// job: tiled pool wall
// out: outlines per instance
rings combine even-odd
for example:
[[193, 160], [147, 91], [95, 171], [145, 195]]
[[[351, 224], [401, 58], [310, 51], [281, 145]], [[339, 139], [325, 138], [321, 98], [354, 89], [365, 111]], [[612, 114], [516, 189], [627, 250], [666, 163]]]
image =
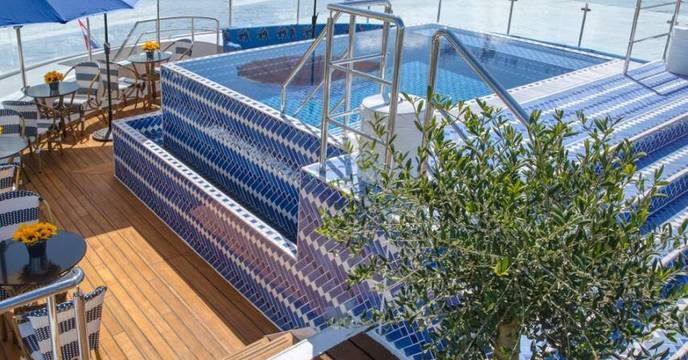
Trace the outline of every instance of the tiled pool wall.
[[[296, 240], [298, 213], [299, 168], [317, 161], [320, 148], [320, 138], [317, 130], [281, 115], [277, 111], [249, 99], [220, 85], [174, 65], [163, 67], [161, 85], [163, 93], [163, 124], [162, 131], [165, 148], [182, 161], [194, 165], [194, 169], [221, 188], [233, 198], [246, 206], [292, 241]], [[336, 146], [330, 146], [327, 153], [332, 157], [342, 153]]]
[[[348, 271], [368, 256], [383, 251], [378, 243], [374, 245], [361, 257], [353, 256], [339, 244], [318, 234], [317, 230], [321, 225], [321, 211], [332, 213], [345, 203], [341, 194], [313, 172], [313, 166], [299, 170], [298, 217], [298, 247], [247, 209], [226, 195], [160, 145], [160, 133], [164, 115], [133, 118], [116, 122], [114, 128], [115, 176], [174, 231], [185, 242], [266, 316], [282, 330], [293, 329], [308, 326], [324, 328], [332, 325], [331, 319], [347, 314], [361, 315], [380, 304], [379, 297], [366, 283], [350, 287], [346, 283]], [[407, 325], [387, 326], [381, 339], [399, 355], [411, 357], [420, 353], [423, 337]]]
[[[287, 25], [279, 25], [255, 27], [235, 28], [227, 28], [223, 30], [223, 46], [225, 52], [229, 52], [241, 50], [250, 49], [297, 41], [312, 39], [313, 35], [312, 26], [309, 24], [291, 24]], [[380, 29], [382, 26], [378, 24], [356, 24], [356, 32]], [[335, 34], [343, 34], [348, 32], [349, 24], [339, 23], [335, 25]], [[315, 31], [316, 37], [324, 28], [325, 24], [316, 24]]]

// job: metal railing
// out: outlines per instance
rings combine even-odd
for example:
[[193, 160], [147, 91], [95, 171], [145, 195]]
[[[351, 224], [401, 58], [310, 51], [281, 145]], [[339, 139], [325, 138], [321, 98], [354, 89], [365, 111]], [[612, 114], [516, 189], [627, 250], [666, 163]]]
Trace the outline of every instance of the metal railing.
[[[480, 63], [475, 57], [461, 42], [455, 34], [445, 29], [441, 29], [434, 34], [432, 40], [432, 47], [430, 57], [428, 81], [428, 88], [434, 88], [437, 75], [437, 71], [441, 41], [444, 38], [469, 66], [495, 93], [500, 98], [513, 114], [521, 123], [526, 124], [529, 118], [528, 114], [508, 92], [497, 81]], [[432, 107], [432, 101], [427, 101], [425, 122], [429, 122], [432, 118], [433, 114]]]
[[[175, 32], [179, 34], [190, 34], [193, 43], [196, 35], [211, 34], [216, 34], [216, 46], [221, 46], [220, 38], [221, 34], [220, 23], [218, 19], [210, 17], [198, 16], [174, 16], [168, 17], [160, 18], [160, 23], [173, 21], [188, 20], [189, 27], [179, 27], [172, 29], [160, 30], [163, 32]], [[138, 32], [137, 30], [141, 25], [153, 23], [157, 25], [157, 19], [150, 19], [137, 21], [132, 27], [112, 59], [120, 59], [123, 51], [128, 48], [131, 53], [138, 45], [141, 40], [146, 36], [153, 34], [158, 34], [157, 27], [155, 30]], [[206, 27], [201, 27], [197, 26], [197, 21], [209, 21], [215, 24], [212, 28]], [[135, 41], [130, 44], [131, 39], [137, 32], [138, 34]]]
[[[324, 64], [324, 73], [322, 84], [317, 86], [309, 95], [306, 101], [316, 93], [319, 87], [323, 87], [323, 106], [321, 128], [320, 167], [321, 171], [325, 169], [327, 159], [328, 141], [328, 133], [330, 124], [366, 137], [370, 136], [348, 125], [349, 118], [357, 113], [357, 109], [352, 109], [351, 95], [354, 76], [358, 77], [380, 84], [380, 93], [385, 94], [386, 87], [390, 86], [390, 99], [399, 99], [399, 84], [400, 68], [405, 27], [403, 20], [399, 17], [393, 14], [390, 0], [362, 0], [328, 5], [329, 15], [325, 28], [321, 33], [311, 44], [281, 87], [280, 106], [282, 113], [286, 113], [287, 103], [287, 91], [288, 87], [322, 41], [326, 41]], [[355, 56], [356, 22], [358, 17], [376, 20], [383, 22], [381, 50], [379, 54], [360, 56]], [[334, 28], [335, 22], [344, 14], [349, 16], [348, 43], [347, 49], [343, 57], [337, 59], [333, 59], [333, 40], [335, 35]], [[336, 71], [345, 73], [345, 89], [343, 98], [337, 102], [333, 109], [330, 109], [332, 75]], [[389, 37], [389, 31], [392, 24], [395, 28], [394, 62], [392, 68], [391, 80], [386, 78], [387, 68], [387, 52]], [[357, 62], [380, 59], [379, 74], [375, 75], [354, 69]], [[390, 101], [390, 105], [387, 127], [388, 140], [394, 133], [398, 101]], [[385, 165], [390, 166], [392, 153], [385, 153]], [[370, 6], [384, 6], [384, 12], [371, 10]], [[344, 110], [338, 113], [331, 113], [343, 104]], [[343, 121], [336, 120], [342, 117]]]
[[[28, 305], [42, 299], [46, 299], [49, 322], [49, 326], [51, 337], [51, 346], [54, 359], [58, 360], [62, 360], [62, 354], [60, 340], [56, 296], [78, 286], [84, 280], [84, 272], [78, 266], [63, 277], [51, 284], [31, 291], [14, 296], [0, 302], [0, 314], [7, 312], [22, 306]], [[86, 329], [86, 321], [83, 298], [77, 289], [73, 300], [76, 317], [76, 325], [80, 357], [81, 360], [89, 360], [89, 346]]]
[[[630, 62], [634, 46], [636, 44], [644, 41], [657, 39], [665, 37], [667, 38], [664, 49], [662, 59], [666, 61], [667, 50], [671, 39], [671, 35], [674, 27], [677, 23], [680, 12], [681, 6], [684, 0], [677, 0], [644, 6], [642, 0], [636, 0], [636, 4], [632, 26], [623, 69], [625, 75], [628, 71]], [[644, 37], [640, 39], [635, 39], [639, 19], [641, 11], [644, 10], [662, 7], [666, 7], [667, 6], [674, 6], [674, 11], [672, 17], [669, 22], [669, 28], [668, 32], [660, 34]]]

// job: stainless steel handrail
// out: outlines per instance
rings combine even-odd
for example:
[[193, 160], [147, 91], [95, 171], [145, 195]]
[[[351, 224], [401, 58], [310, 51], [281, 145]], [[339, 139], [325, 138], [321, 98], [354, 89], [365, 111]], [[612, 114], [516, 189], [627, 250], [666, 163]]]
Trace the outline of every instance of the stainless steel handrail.
[[[525, 125], [530, 117], [527, 113], [518, 103], [479, 62], [477, 58], [469, 51], [455, 35], [446, 29], [441, 29], [434, 34], [432, 40], [432, 47], [429, 67], [428, 84], [428, 88], [434, 88], [436, 79], [440, 45], [443, 38], [447, 40], [450, 45], [462, 58], [469, 66], [495, 93], [505, 104], [516, 118]], [[433, 115], [432, 106], [432, 101], [427, 101], [425, 119], [426, 123], [430, 121]]]
[[[57, 360], [62, 360], [62, 352], [60, 347], [59, 328], [55, 296], [68, 290], [76, 287], [84, 280], [84, 271], [77, 266], [65, 276], [46, 286], [14, 296], [0, 302], [0, 314], [7, 312], [19, 307], [27, 305], [42, 299], [47, 298], [47, 306], [49, 322], [49, 326], [51, 333], [51, 343], [53, 356]], [[88, 360], [88, 351], [83, 351], [84, 346], [88, 347], [88, 342], [85, 331], [85, 314], [77, 314], [77, 320], [81, 323], [77, 325], [77, 329], [84, 329], [83, 333], [78, 331], [80, 354], [86, 353], [86, 357], [80, 358], [83, 360]]]
[[[281, 87], [280, 98], [280, 109], [282, 113], [286, 112], [287, 101], [286, 97], [288, 87], [305, 65], [308, 60], [312, 55], [328, 34], [328, 26], [320, 33], [310, 45], [297, 64], [283, 83]], [[365, 6], [384, 5], [386, 12], [391, 12], [391, 2], [388, 0], [363, 0], [361, 1], [353, 1], [347, 2], [347, 5], [352, 6]], [[334, 23], [341, 17], [341, 11], [339, 11], [334, 14]], [[388, 30], [387, 23], [383, 29], [383, 34]], [[383, 49], [386, 49], [386, 43], [383, 43]], [[329, 5], [327, 9], [331, 9]]]
[[[326, 27], [311, 44], [287, 78], [282, 85], [281, 89], [280, 98], [280, 109], [283, 114], [286, 110], [286, 92], [288, 87], [294, 79], [299, 72], [303, 67], [314, 52], [318, 46], [327, 35], [328, 28]], [[340, 14], [335, 15], [335, 21], [340, 18]]]
[[[221, 32], [220, 27], [220, 23], [217, 18], [201, 16], [173, 16], [171, 17], [166, 17], [160, 18], [160, 22], [164, 21], [175, 20], [185, 20], [187, 19], [191, 21], [191, 25], [189, 30], [193, 30], [194, 26], [195, 20], [206, 20], [215, 22], [216, 44], [219, 48], [220, 44], [220, 36]], [[138, 21], [134, 24], [127, 35], [113, 58], [118, 59], [125, 47], [126, 48], [128, 43], [136, 30], [141, 24], [152, 23], [150, 22], [157, 23], [157, 19], [147, 19]]]
[[[390, 1], [368, 0], [328, 4], [330, 15], [327, 21], [326, 36], [325, 68], [323, 88], [323, 104], [321, 128], [320, 171], [325, 171], [327, 159], [329, 125], [331, 124], [347, 130], [353, 130], [358, 134], [363, 134], [348, 126], [348, 118], [357, 112], [351, 109], [351, 96], [353, 76], [362, 77], [380, 84], [380, 92], [384, 94], [387, 85], [391, 87], [390, 95], [389, 114], [387, 120], [387, 142], [394, 136], [399, 93], [399, 81], [401, 60], [405, 29], [405, 25], [402, 19], [392, 13]], [[355, 69], [354, 65], [357, 60], [354, 53], [355, 27], [357, 16], [383, 21], [382, 45], [379, 77]], [[333, 47], [334, 24], [336, 19], [341, 14], [346, 14], [350, 16], [349, 36], [346, 59], [339, 59], [335, 61], [332, 57]], [[344, 100], [345, 111], [334, 115], [330, 113], [331, 79], [334, 71], [344, 72], [346, 76]], [[394, 51], [394, 63], [390, 80], [385, 79], [386, 67], [387, 48], [390, 25], [394, 25], [396, 32]], [[392, 160], [392, 153], [386, 150], [384, 160], [385, 168], [390, 168]], [[370, 5], [384, 5], [384, 12], [375, 11], [370, 9]], [[344, 122], [335, 121], [334, 118], [344, 117]], [[364, 5], [368, 8], [358, 8]]]
[[[624, 62], [623, 73], [627, 74], [630, 64], [630, 62], [634, 46], [637, 43], [658, 38], [667, 37], [662, 58], [664, 60], [666, 60], [667, 51], [671, 38], [674, 26], [677, 22], [683, 0], [675, 0], [675, 1], [643, 6], [642, 0], [636, 0], [636, 4], [634, 14], [627, 50]], [[639, 39], [635, 39], [641, 10], [649, 9], [667, 6], [672, 5], [675, 7], [670, 23], [669, 32], [646, 37]]]

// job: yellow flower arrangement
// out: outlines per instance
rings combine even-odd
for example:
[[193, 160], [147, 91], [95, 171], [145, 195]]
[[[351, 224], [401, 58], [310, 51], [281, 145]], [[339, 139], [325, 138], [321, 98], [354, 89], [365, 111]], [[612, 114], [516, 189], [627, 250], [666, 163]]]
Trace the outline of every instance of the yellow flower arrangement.
[[160, 45], [158, 42], [154, 41], [146, 41], [141, 47], [143, 51], [150, 52], [155, 51], [160, 49]]
[[49, 84], [57, 82], [65, 80], [64, 79], [64, 74], [61, 73], [57, 71], [49, 71], [51, 72], [47, 72], [44, 76], [44, 81]]
[[18, 227], [13, 236], [13, 240], [22, 242], [27, 246], [31, 246], [47, 240], [57, 234], [57, 227], [53, 224], [45, 222], [40, 222], [35, 224], [23, 224]]

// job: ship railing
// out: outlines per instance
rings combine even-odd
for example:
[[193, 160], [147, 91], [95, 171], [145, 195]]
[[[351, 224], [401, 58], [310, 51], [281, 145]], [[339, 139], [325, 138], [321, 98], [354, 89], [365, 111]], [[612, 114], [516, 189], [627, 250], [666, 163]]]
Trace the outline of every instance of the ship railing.
[[[48, 314], [52, 355], [57, 360], [62, 360], [62, 354], [60, 341], [58, 316], [56, 296], [69, 290], [77, 287], [84, 279], [84, 271], [77, 266], [64, 276], [52, 283], [43, 287], [20, 294], [0, 301], [0, 314], [4, 314], [17, 308], [31, 304], [39, 300], [45, 299]], [[76, 325], [79, 353], [79, 358], [83, 360], [89, 360], [89, 343], [86, 328], [86, 316], [84, 302], [83, 298], [77, 289], [73, 300], [76, 318]]]
[[[221, 32], [220, 23], [218, 19], [212, 17], [196, 16], [174, 16], [160, 18], [160, 24], [169, 23], [174, 23], [176, 27], [167, 29], [161, 29], [160, 32], [170, 34], [169, 38], [183, 36], [190, 36], [193, 43], [197, 36], [211, 34], [215, 34], [215, 42], [218, 49], [221, 45]], [[115, 54], [113, 58], [117, 60], [132, 54], [142, 41], [150, 40], [149, 35], [158, 35], [157, 23], [157, 19], [149, 19], [136, 22], [132, 27]], [[152, 24], [155, 29], [146, 31], [140, 29]], [[207, 24], [201, 26], [202, 21]], [[208, 27], [207, 22], [213, 24]]]
[[[632, 54], [635, 44], [642, 42], [666, 37], [666, 40], [662, 57], [663, 60], [666, 60], [667, 51], [670, 42], [674, 26], [678, 23], [678, 17], [680, 13], [681, 7], [684, 0], [674, 0], [669, 2], [655, 3], [648, 5], [643, 5], [643, 0], [636, 0], [635, 10], [626, 54], [623, 69], [625, 75], [628, 71]], [[673, 5], [674, 9], [672, 17], [669, 21], [669, 27], [668, 32], [644, 37], [636, 40], [636, 34], [640, 16], [642, 10], [654, 9]]]

